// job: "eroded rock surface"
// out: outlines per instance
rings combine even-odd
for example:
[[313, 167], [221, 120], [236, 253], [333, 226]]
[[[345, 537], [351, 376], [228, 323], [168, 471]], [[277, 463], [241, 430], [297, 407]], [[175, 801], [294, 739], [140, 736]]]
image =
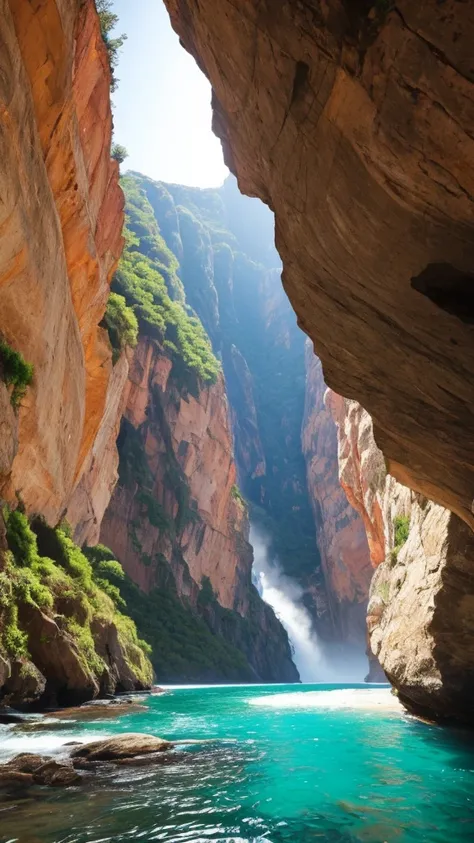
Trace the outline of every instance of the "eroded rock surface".
[[[336, 415], [338, 427], [341, 479], [365, 523], [376, 570], [372, 581], [367, 616], [370, 650], [373, 655], [369, 677], [380, 679], [377, 661], [396, 689], [402, 702], [416, 713], [442, 719], [455, 719], [471, 723], [474, 698], [473, 658], [474, 654], [473, 636], [474, 576], [472, 565], [474, 554], [474, 536], [470, 528], [454, 514], [402, 485], [383, 471], [383, 458], [375, 443], [370, 416], [356, 403], [332, 394], [329, 402]], [[405, 525], [404, 542], [400, 541], [396, 523]]]
[[304, 329], [309, 333], [322, 360], [326, 382], [340, 394], [356, 398], [372, 415], [377, 440], [388, 461], [389, 469], [399, 480], [458, 513], [473, 526], [474, 454], [472, 442], [474, 385], [471, 284], [474, 253], [473, 237], [474, 79], [470, 48], [474, 35], [474, 9], [471, 3], [399, 0], [389, 11], [381, 3], [274, 2], [257, 0], [166, 0], [174, 27], [213, 85], [214, 127], [223, 142], [226, 159], [244, 192], [261, 197], [275, 211], [277, 244], [284, 263], [284, 284]]
[[120, 254], [123, 199], [118, 183], [118, 165], [110, 159], [111, 117], [109, 90], [110, 72], [93, 0], [57, 4], [54, 0], [33, 5], [25, 0], [2, 0], [0, 7], [0, 182], [1, 204], [0, 285], [1, 295], [0, 334], [35, 367], [34, 379], [20, 408], [18, 430], [0, 392], [0, 427], [2, 434], [0, 453], [2, 495], [15, 502], [15, 492], [20, 492], [28, 511], [42, 514], [53, 523], [63, 515], [71, 494], [85, 467], [104, 414], [108, 382], [112, 369], [110, 346], [99, 326], [108, 296], [110, 277]]

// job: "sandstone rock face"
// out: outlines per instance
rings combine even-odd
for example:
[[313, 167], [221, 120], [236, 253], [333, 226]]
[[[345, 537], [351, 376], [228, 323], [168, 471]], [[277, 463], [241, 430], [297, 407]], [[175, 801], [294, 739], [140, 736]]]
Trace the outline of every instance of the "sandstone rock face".
[[[253, 479], [264, 476], [266, 472], [266, 461], [259, 431], [252, 378], [247, 362], [235, 345], [231, 345], [225, 358], [226, 372], [226, 386], [231, 404], [232, 425], [234, 436], [236, 462], [244, 476], [248, 476]], [[235, 408], [237, 406], [243, 409], [238, 413]]]
[[77, 544], [95, 545], [99, 540], [101, 522], [117, 480], [118, 456], [116, 442], [126, 398], [125, 388], [128, 382], [129, 359], [131, 352], [123, 353], [113, 368], [108, 385], [103, 416], [94, 442], [85, 462], [83, 473], [68, 505], [66, 516], [69, 523], [75, 525], [74, 538]]
[[375, 567], [385, 559], [385, 532], [383, 512], [384, 502], [391, 496], [385, 494], [386, 470], [384, 459], [374, 440], [372, 420], [370, 416], [357, 402], [346, 399], [329, 390], [326, 396], [326, 405], [337, 427], [338, 435], [338, 452], [339, 478], [348, 500], [361, 516], [366, 532], [372, 565]]
[[326, 385], [323, 378], [321, 363], [313, 353], [312, 344], [308, 340], [306, 348], [306, 388], [305, 411], [302, 432], [302, 443], [307, 465], [308, 486], [317, 528], [317, 537], [331, 613], [338, 637], [351, 640], [365, 641], [365, 617], [370, 583], [373, 571], [370, 560], [367, 539], [363, 521], [357, 510], [350, 504], [339, 475], [337, 427], [325, 403]]
[[28, 649], [36, 666], [47, 680], [50, 695], [59, 694], [59, 703], [77, 704], [94, 697], [99, 693], [99, 685], [92, 671], [81, 657], [72, 637], [60, 628], [57, 623], [34, 606], [23, 604], [20, 608], [22, 625], [28, 634]]
[[[192, 518], [184, 522], [178, 539], [193, 581], [199, 584], [204, 576], [208, 577], [221, 605], [228, 608], [244, 608], [245, 597], [240, 593], [240, 559], [239, 535], [246, 540], [242, 506], [232, 497], [231, 491], [236, 479], [226, 397], [222, 377], [215, 386], [203, 389], [198, 396], [181, 397], [168, 381], [171, 363], [154, 340], [143, 337], [136, 349], [130, 370], [130, 383], [124, 416], [132, 426], [143, 433], [146, 454], [155, 484], [155, 493], [164, 511], [172, 518], [178, 518], [180, 504], [174, 487], [166, 476], [169, 460], [173, 461], [198, 508], [199, 522]], [[159, 551], [169, 558], [173, 543], [168, 532], [147, 523], [140, 525], [140, 504], [123, 495], [119, 487], [104, 521], [101, 540], [115, 552], [127, 571], [145, 591], [153, 585], [153, 568], [142, 566], [141, 551], [153, 558]], [[129, 525], [133, 518], [126, 508], [131, 505], [134, 509], [136, 522], [136, 539], [130, 536]], [[165, 428], [152, 418], [158, 414], [158, 399], [165, 422]]]
[[449, 508], [473, 526], [474, 457], [472, 439], [474, 395], [472, 317], [469, 289], [472, 283], [473, 245], [474, 74], [469, 56], [474, 32], [474, 9], [471, 3], [401, 0], [387, 13], [384, 4], [288, 0], [280, 5], [266, 0], [199, 0], [166, 0], [174, 27], [213, 85], [214, 127], [223, 142], [226, 159], [244, 192], [261, 197], [276, 213], [276, 240], [284, 265], [284, 284], [304, 329], [310, 334], [323, 365], [325, 380], [337, 393], [357, 399], [372, 415], [377, 442], [387, 458], [389, 471], [399, 480]]
[[[471, 529], [454, 514], [400, 484], [383, 470], [383, 458], [374, 441], [370, 416], [355, 402], [345, 400], [331, 393], [328, 402], [337, 419], [341, 481], [363, 520], [367, 530], [373, 563], [377, 566], [371, 585], [367, 617], [370, 651], [370, 680], [381, 679], [379, 664], [398, 692], [400, 699], [410, 710], [432, 717], [472, 722], [473, 698], [473, 636], [474, 576], [472, 569], [474, 538]], [[397, 545], [396, 522], [403, 517], [409, 528], [405, 544]]]
[[[131, 363], [124, 416], [119, 441], [120, 462], [119, 481], [102, 523], [101, 542], [111, 548], [130, 577], [145, 593], [157, 588], [170, 591], [195, 611], [197, 606], [211, 629], [241, 650], [249, 661], [255, 679], [296, 681], [299, 676], [292, 662], [286, 634], [270, 608], [260, 598], [251, 581], [252, 549], [248, 542], [248, 520], [246, 508], [236, 494], [236, 474], [227, 400], [222, 374], [213, 386], [190, 381], [187, 387], [175, 376], [171, 359], [157, 341], [142, 335]], [[203, 602], [202, 593], [206, 583], [212, 591]], [[232, 625], [222, 609], [234, 612]], [[242, 622], [247, 618], [253, 631]]]
[[368, 612], [368, 626], [372, 651], [376, 654], [388, 678], [397, 689], [401, 700], [410, 710], [438, 718], [459, 720], [472, 724], [474, 699], [474, 575], [472, 565], [474, 554], [474, 537], [471, 530], [457, 516], [419, 496], [413, 496], [410, 512], [410, 531], [408, 539], [398, 553], [389, 555], [374, 575]]
[[109, 380], [112, 369], [110, 347], [98, 325], [105, 309], [111, 275], [121, 251], [123, 199], [118, 183], [118, 166], [110, 160], [111, 117], [109, 93], [110, 73], [93, 0], [58, 3], [53, 0], [34, 5], [24, 0], [2, 0], [0, 7], [0, 182], [1, 204], [0, 285], [1, 295], [0, 334], [35, 367], [34, 380], [19, 410], [18, 449], [11, 409], [0, 399], [2, 442], [0, 453], [0, 472], [5, 479], [2, 495], [14, 501], [19, 490], [28, 510], [41, 513], [53, 523], [63, 514], [73, 490], [85, 468], [103, 417]]

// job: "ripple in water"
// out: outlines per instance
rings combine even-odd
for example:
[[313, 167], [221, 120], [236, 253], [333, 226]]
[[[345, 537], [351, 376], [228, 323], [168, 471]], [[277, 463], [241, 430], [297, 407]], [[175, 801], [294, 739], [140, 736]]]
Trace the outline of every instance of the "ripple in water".
[[[312, 687], [257, 687], [178, 689], [150, 699], [149, 710], [108, 722], [101, 734], [141, 731], [190, 742], [176, 747], [175, 763], [155, 768], [108, 768], [105, 776], [68, 791], [41, 789], [27, 793], [21, 801], [4, 798], [0, 806], [0, 840], [22, 843], [126, 843], [130, 841], [166, 841], [170, 843], [239, 843], [420, 843], [468, 843], [474, 839], [474, 753], [469, 736], [418, 723], [393, 708], [387, 689]], [[73, 723], [59, 734], [43, 731], [39, 737], [58, 751], [58, 742], [94, 739], [105, 723]], [[18, 740], [18, 733], [10, 731], [8, 740]]]

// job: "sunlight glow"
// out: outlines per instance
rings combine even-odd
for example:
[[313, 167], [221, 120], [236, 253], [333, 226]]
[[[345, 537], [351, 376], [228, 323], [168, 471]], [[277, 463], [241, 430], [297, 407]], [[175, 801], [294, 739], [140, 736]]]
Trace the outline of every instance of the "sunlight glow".
[[113, 94], [114, 110], [114, 140], [127, 148], [129, 155], [123, 169], [137, 170], [155, 179], [201, 187], [213, 187], [221, 185], [228, 172], [224, 164], [220, 142], [213, 134], [211, 128], [211, 87], [191, 56], [181, 47], [177, 36], [172, 29], [166, 9], [161, 0], [115, 0], [114, 11], [119, 17], [118, 33], [127, 33], [127, 39], [121, 52], [117, 75], [119, 82], [117, 91]]

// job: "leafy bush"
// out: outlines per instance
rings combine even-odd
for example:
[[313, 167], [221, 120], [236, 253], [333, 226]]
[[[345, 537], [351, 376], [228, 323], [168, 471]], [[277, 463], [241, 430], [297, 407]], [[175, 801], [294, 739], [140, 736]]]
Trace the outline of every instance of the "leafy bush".
[[108, 300], [107, 307], [104, 319], [108, 330], [110, 340], [112, 347], [117, 354], [115, 357], [127, 346], [133, 348], [137, 345], [138, 337], [138, 323], [134, 311], [128, 306], [124, 297], [115, 293], [111, 292]]
[[394, 543], [396, 547], [400, 548], [404, 545], [408, 538], [409, 534], [410, 524], [410, 520], [409, 516], [396, 516], [394, 519]]
[[107, 49], [111, 73], [111, 92], [115, 91], [118, 83], [115, 73], [119, 58], [119, 52], [127, 37], [125, 33], [115, 38], [111, 38], [111, 32], [116, 26], [119, 20], [118, 16], [112, 12], [113, 4], [112, 0], [96, 0], [96, 8], [99, 16], [102, 36]]
[[122, 145], [118, 143], [113, 143], [111, 149], [111, 158], [115, 160], [120, 164], [124, 162], [128, 156], [128, 152], [126, 148]]
[[409, 516], [396, 516], [393, 521], [394, 531], [394, 546], [390, 553], [390, 561], [392, 565], [396, 564], [399, 552], [408, 539], [410, 526], [410, 520]]
[[11, 397], [11, 403], [16, 409], [25, 395], [27, 387], [31, 384], [34, 372], [34, 368], [32, 364], [26, 362], [20, 353], [11, 348], [4, 340], [0, 340], [0, 363], [3, 369], [3, 377], [7, 386], [13, 386]]

